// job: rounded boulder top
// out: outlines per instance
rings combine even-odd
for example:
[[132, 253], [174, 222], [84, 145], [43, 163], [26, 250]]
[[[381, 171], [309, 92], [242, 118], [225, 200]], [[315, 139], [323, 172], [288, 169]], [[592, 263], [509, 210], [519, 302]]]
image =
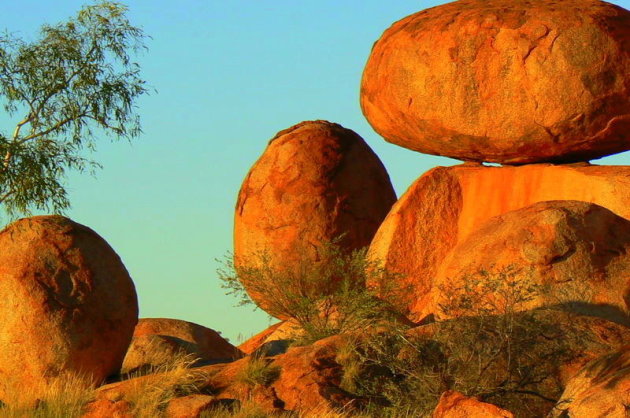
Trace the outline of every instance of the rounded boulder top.
[[422, 11], [402, 19], [386, 30], [374, 46], [363, 75], [361, 91], [361, 103], [364, 114], [375, 130], [389, 142], [420, 152], [465, 160], [515, 164], [542, 162], [564, 163], [590, 160], [630, 149], [630, 12], [618, 6], [595, 0], [461, 0]]

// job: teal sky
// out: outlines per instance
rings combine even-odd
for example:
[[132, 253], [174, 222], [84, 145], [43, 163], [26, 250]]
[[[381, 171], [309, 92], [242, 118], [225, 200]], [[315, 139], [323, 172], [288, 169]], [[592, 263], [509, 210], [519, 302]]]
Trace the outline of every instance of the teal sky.
[[[395, 21], [417, 11], [444, 2], [395, 0], [384, 1], [206, 0], [155, 1], [127, 0], [130, 20], [149, 34], [148, 51], [139, 58], [144, 77], [157, 92], [138, 101], [144, 132], [134, 143], [101, 141], [92, 157], [105, 167], [94, 177], [71, 174], [66, 181], [73, 207], [66, 215], [100, 233], [120, 255], [135, 282], [139, 297], [141, 317], [170, 317], [192, 321], [220, 331], [234, 342], [264, 329], [271, 321], [263, 312], [235, 306], [235, 299], [224, 295], [216, 276], [216, 258], [222, 258], [232, 247], [233, 207], [244, 176], [276, 132], [304, 120], [327, 119], [357, 131], [380, 156], [399, 195], [420, 175], [434, 166], [456, 164], [454, 160], [420, 154], [385, 142], [367, 125], [359, 106], [359, 85], [362, 71], [373, 43]], [[2, 4], [3, 27], [26, 38], [33, 38], [42, 23], [57, 23], [75, 14], [85, 1], [63, 0], [24, 0]], [[630, 164], [630, 152], [598, 160], [597, 164]], [[2, 130], [11, 130], [15, 122], [2, 117]], [[630, 10], [630, 0], [612, 1]]]

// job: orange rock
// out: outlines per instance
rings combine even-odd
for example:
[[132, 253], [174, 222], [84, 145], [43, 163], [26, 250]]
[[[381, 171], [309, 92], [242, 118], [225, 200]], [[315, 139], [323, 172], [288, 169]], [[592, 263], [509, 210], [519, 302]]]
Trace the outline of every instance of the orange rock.
[[433, 413], [432, 418], [490, 418], [494, 417], [501, 418], [512, 418], [515, 416], [510, 412], [488, 403], [482, 402], [474, 398], [466, 396], [456, 391], [449, 390], [443, 393], [436, 408]]
[[138, 307], [134, 285], [118, 255], [100, 236], [90, 229], [61, 216], [39, 216], [18, 220], [0, 232], [0, 295], [0, 318], [0, 400], [8, 387], [28, 387], [35, 395], [40, 387], [45, 388], [56, 376], [68, 373], [77, 373], [89, 376], [97, 383], [119, 370], [137, 321]]
[[247, 354], [251, 354], [264, 344], [273, 341], [288, 339], [293, 339], [301, 333], [299, 326], [292, 320], [280, 322], [271, 326], [265, 330], [255, 335], [237, 347], [243, 352]]
[[168, 402], [166, 410], [166, 417], [171, 418], [200, 418], [205, 411], [208, 411], [217, 405], [217, 400], [212, 396], [200, 394], [194, 394], [182, 397], [175, 398]]
[[[376, 230], [396, 199], [389, 177], [381, 162], [361, 137], [352, 131], [325, 121], [311, 121], [301, 123], [278, 133], [271, 141], [261, 157], [250, 170], [240, 190], [236, 207], [234, 234], [234, 255], [237, 268], [260, 267], [262, 254], [268, 255], [268, 265], [273, 270], [292, 272], [321, 261], [321, 246], [343, 235], [339, 245], [348, 251], [368, 246]], [[266, 302], [265, 290], [254, 291], [245, 283], [254, 301], [267, 311], [271, 309]], [[311, 287], [325, 294], [332, 283], [316, 283]], [[284, 318], [280, 312], [268, 312]]]
[[122, 375], [142, 373], [143, 374], [156, 372], [158, 370], [175, 366], [177, 364], [194, 364], [200, 357], [195, 345], [174, 337], [159, 335], [143, 335], [141, 336], [133, 337], [129, 348], [123, 362], [120, 373]]
[[562, 396], [551, 415], [552, 417], [624, 418], [628, 417], [628, 407], [630, 403], [630, 346], [626, 346], [620, 350], [603, 356], [590, 362], [568, 383]]
[[363, 75], [361, 101], [363, 112], [375, 130], [389, 142], [421, 152], [472, 161], [487, 161], [511, 164], [584, 161], [629, 149], [630, 111], [630, 12], [616, 5], [594, 0], [565, 0], [558, 2], [535, 0], [460, 0], [413, 14], [392, 25], [374, 45]]
[[490, 218], [507, 212], [525, 207], [537, 202], [553, 200], [577, 200], [594, 203], [604, 207], [625, 218], [630, 220], [630, 166], [560, 165], [540, 164], [517, 167], [492, 167], [463, 165], [452, 167], [438, 167], [426, 173], [413, 184], [393, 207], [376, 234], [369, 250], [371, 260], [379, 260], [386, 269], [404, 276], [401, 282], [413, 284], [415, 299], [410, 305], [400, 307], [411, 312], [411, 319], [420, 321], [439, 266], [450, 251]]
[[528, 310], [543, 306], [555, 306], [617, 321], [630, 325], [627, 313], [630, 309], [630, 220], [623, 218], [600, 206], [586, 202], [565, 200], [541, 202], [492, 218], [455, 247], [444, 260], [435, 279], [432, 291], [434, 306], [432, 312], [442, 319], [464, 314], [456, 308], [445, 312], [439, 307], [463, 296], [469, 298], [471, 292], [478, 295], [475, 305], [483, 306], [490, 313], [506, 313], [507, 309]]
[[[195, 386], [201, 393], [211, 391], [217, 402], [235, 399], [244, 402], [252, 401], [268, 413], [287, 410], [308, 413], [314, 416], [318, 414], [330, 414], [345, 405], [351, 405], [356, 398], [339, 388], [342, 375], [341, 366], [335, 361], [338, 348], [342, 340], [340, 335], [321, 340], [310, 346], [294, 347], [283, 354], [268, 358], [268, 367], [278, 367], [280, 372], [277, 379], [266, 385], [247, 386], [239, 381], [239, 375], [252, 358], [248, 357], [230, 363], [218, 364], [200, 367], [189, 370], [197, 377]], [[167, 393], [173, 393], [181, 383], [175, 375], [177, 371], [135, 378], [103, 386], [96, 390], [95, 400], [123, 400], [132, 402], [144, 388], [158, 388]]]
[[134, 337], [141, 337], [151, 335], [158, 335], [176, 338], [184, 342], [188, 343], [188, 347], [200, 358], [204, 360], [215, 361], [222, 361], [231, 360], [242, 357], [242, 352], [235, 347], [225, 339], [217, 332], [209, 328], [190, 322], [176, 319], [160, 318], [141, 318], [138, 323], [134, 331]]
[[100, 399], [89, 403], [86, 408], [86, 412], [80, 418], [134, 418], [132, 411], [132, 405], [128, 402], [123, 400], [119, 401], [113, 401], [106, 399]]

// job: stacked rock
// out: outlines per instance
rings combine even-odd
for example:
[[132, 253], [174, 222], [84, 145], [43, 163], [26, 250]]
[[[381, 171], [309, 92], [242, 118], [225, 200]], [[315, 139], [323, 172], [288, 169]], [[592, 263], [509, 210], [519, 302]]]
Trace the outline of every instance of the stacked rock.
[[[515, 263], [527, 269], [530, 279], [556, 288], [579, 275], [599, 285], [581, 302], [628, 311], [630, 278], [618, 272], [629, 269], [630, 167], [592, 166], [588, 160], [630, 149], [630, 12], [617, 6], [596, 0], [460, 0], [406, 17], [389, 28], [375, 44], [362, 77], [361, 107], [372, 127], [388, 141], [416, 151], [478, 163], [431, 170], [416, 181], [396, 203], [377, 232], [370, 248], [370, 257], [403, 276], [414, 288], [414, 301], [402, 308], [417, 322], [429, 314], [439, 315], [440, 289], [452, 280], [460, 280], [473, 269], [500, 269]], [[484, 162], [500, 163], [504, 167], [487, 167]]]

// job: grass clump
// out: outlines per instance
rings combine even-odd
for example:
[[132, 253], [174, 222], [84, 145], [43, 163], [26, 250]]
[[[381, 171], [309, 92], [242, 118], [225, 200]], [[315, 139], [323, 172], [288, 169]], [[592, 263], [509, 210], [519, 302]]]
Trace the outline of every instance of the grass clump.
[[235, 381], [250, 387], [263, 386], [267, 386], [274, 382], [279, 377], [281, 368], [272, 364], [272, 360], [263, 357], [251, 356], [243, 367], [236, 376]]
[[69, 418], [80, 417], [83, 413], [84, 405], [93, 399], [95, 383], [91, 377], [78, 373], [67, 372], [57, 377], [44, 386], [37, 386], [29, 384], [23, 385], [7, 385], [7, 390], [0, 406], [0, 416], [8, 418]]

